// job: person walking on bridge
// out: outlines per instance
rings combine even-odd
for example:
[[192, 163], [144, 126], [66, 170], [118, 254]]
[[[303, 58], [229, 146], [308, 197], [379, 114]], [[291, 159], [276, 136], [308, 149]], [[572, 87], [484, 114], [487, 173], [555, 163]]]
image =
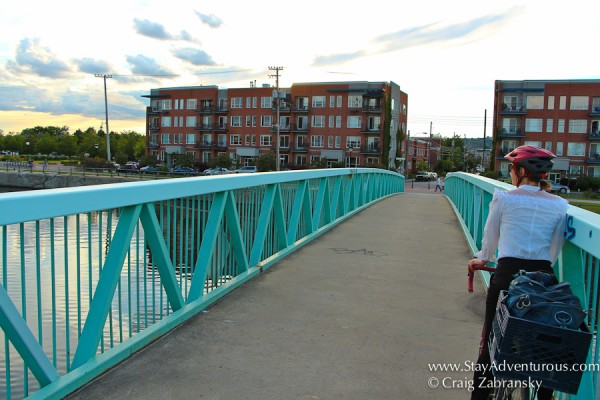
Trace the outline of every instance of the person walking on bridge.
[[[494, 380], [490, 369], [491, 361], [488, 345], [488, 340], [496, 310], [497, 300], [501, 290], [507, 290], [514, 276], [519, 270], [553, 272], [552, 266], [556, 261], [564, 241], [564, 232], [568, 202], [562, 198], [545, 191], [550, 182], [543, 180], [553, 165], [554, 154], [544, 149], [528, 145], [517, 147], [504, 158], [511, 162], [509, 172], [512, 182], [516, 189], [505, 191], [496, 190], [491, 202], [482, 240], [481, 249], [468, 263], [469, 273], [476, 266], [483, 266], [489, 261], [495, 261], [496, 248], [498, 251], [497, 267], [491, 278], [486, 300], [484, 324], [477, 363], [478, 367], [473, 378], [474, 388], [471, 399], [487, 399], [491, 388], [484, 387]], [[538, 388], [538, 400], [548, 400], [552, 398], [552, 389]]]
[[443, 191], [442, 180], [443, 179], [442, 177], [438, 177], [437, 180], [436, 187], [434, 192], [437, 192], [438, 188], [441, 193]]

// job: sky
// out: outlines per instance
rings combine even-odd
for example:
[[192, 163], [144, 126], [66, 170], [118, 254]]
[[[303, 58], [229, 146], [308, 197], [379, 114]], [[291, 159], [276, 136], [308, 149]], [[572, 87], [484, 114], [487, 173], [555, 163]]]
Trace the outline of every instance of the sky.
[[68, 126], [71, 132], [92, 127], [98, 130], [105, 120], [104, 82], [94, 74], [111, 74], [113, 78], [106, 79], [110, 130], [115, 132], [134, 131], [145, 134], [145, 110], [150, 89], [214, 84], [224, 88], [248, 87], [251, 83], [276, 85], [268, 66], [281, 66], [280, 87], [290, 87], [294, 82], [392, 81], [408, 94], [408, 129], [413, 138], [431, 133], [448, 136], [484, 137], [484, 116], [487, 110], [486, 136], [491, 136], [495, 80], [600, 79], [600, 59], [595, 44], [600, 36], [600, 3], [596, 0], [576, 0], [566, 3], [542, 1], [431, 0], [391, 2], [387, 0], [354, 1], [350, 0], [304, 0], [300, 2], [229, 0], [208, 0], [204, 1], [106, 0], [98, 3], [70, 0], [20, 0], [16, 2], [0, 0], [0, 129], [6, 134], [37, 126]]

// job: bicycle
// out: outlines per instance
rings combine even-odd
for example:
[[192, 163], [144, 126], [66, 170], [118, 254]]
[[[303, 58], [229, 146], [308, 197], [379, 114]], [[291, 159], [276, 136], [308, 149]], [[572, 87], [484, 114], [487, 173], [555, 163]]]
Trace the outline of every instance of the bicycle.
[[[505, 304], [505, 300], [508, 295], [508, 291], [501, 291], [491, 332], [488, 339], [490, 358], [495, 365], [505, 364], [518, 365], [534, 364], [539, 365], [547, 365], [565, 363], [571, 365], [585, 363], [592, 336], [585, 324], [581, 325], [580, 330], [569, 329], [548, 325], [511, 316]], [[528, 400], [536, 398], [537, 388], [530, 384], [535, 381], [538, 386], [573, 394], [577, 393], [582, 373], [567, 371], [554, 374], [548, 371], [491, 371], [498, 380], [498, 386], [494, 380], [494, 389], [490, 395], [490, 399], [519, 400]], [[473, 266], [468, 273], [468, 291], [472, 293], [474, 273], [476, 270], [495, 271], [495, 267], [481, 266]], [[511, 384], [519, 381], [527, 381], [528, 385]], [[484, 339], [485, 332], [482, 332], [482, 342]]]

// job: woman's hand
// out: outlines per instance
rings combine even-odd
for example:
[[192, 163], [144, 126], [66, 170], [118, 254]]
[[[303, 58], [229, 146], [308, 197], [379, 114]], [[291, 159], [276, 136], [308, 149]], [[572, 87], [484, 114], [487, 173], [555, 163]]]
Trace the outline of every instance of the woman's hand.
[[485, 266], [487, 262], [486, 260], [482, 260], [477, 258], [472, 258], [468, 263], [468, 271], [469, 273], [473, 273], [474, 272], [476, 268], [474, 267], [481, 267]]

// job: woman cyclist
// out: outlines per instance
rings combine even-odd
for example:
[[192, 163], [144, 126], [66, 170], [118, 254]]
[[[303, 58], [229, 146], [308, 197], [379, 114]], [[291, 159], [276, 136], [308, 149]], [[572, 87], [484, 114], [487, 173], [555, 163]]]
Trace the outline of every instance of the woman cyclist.
[[[554, 154], [546, 150], [525, 144], [508, 153], [504, 158], [511, 162], [509, 171], [512, 182], [517, 188], [509, 191], [496, 191], [490, 204], [489, 215], [485, 226], [481, 249], [468, 264], [469, 273], [477, 266], [483, 266], [489, 261], [494, 261], [496, 249], [498, 249], [497, 268], [491, 278], [486, 300], [485, 316], [477, 370], [474, 375], [474, 389], [471, 399], [487, 399], [491, 389], [484, 388], [494, 379], [489, 367], [491, 363], [488, 345], [488, 338], [491, 331], [500, 290], [507, 290], [513, 277], [519, 270], [553, 272], [552, 266], [557, 259], [564, 240], [564, 229], [568, 201], [547, 192], [548, 181], [543, 180], [552, 167]], [[552, 389], [539, 388], [538, 395], [539, 400], [551, 399]]]

